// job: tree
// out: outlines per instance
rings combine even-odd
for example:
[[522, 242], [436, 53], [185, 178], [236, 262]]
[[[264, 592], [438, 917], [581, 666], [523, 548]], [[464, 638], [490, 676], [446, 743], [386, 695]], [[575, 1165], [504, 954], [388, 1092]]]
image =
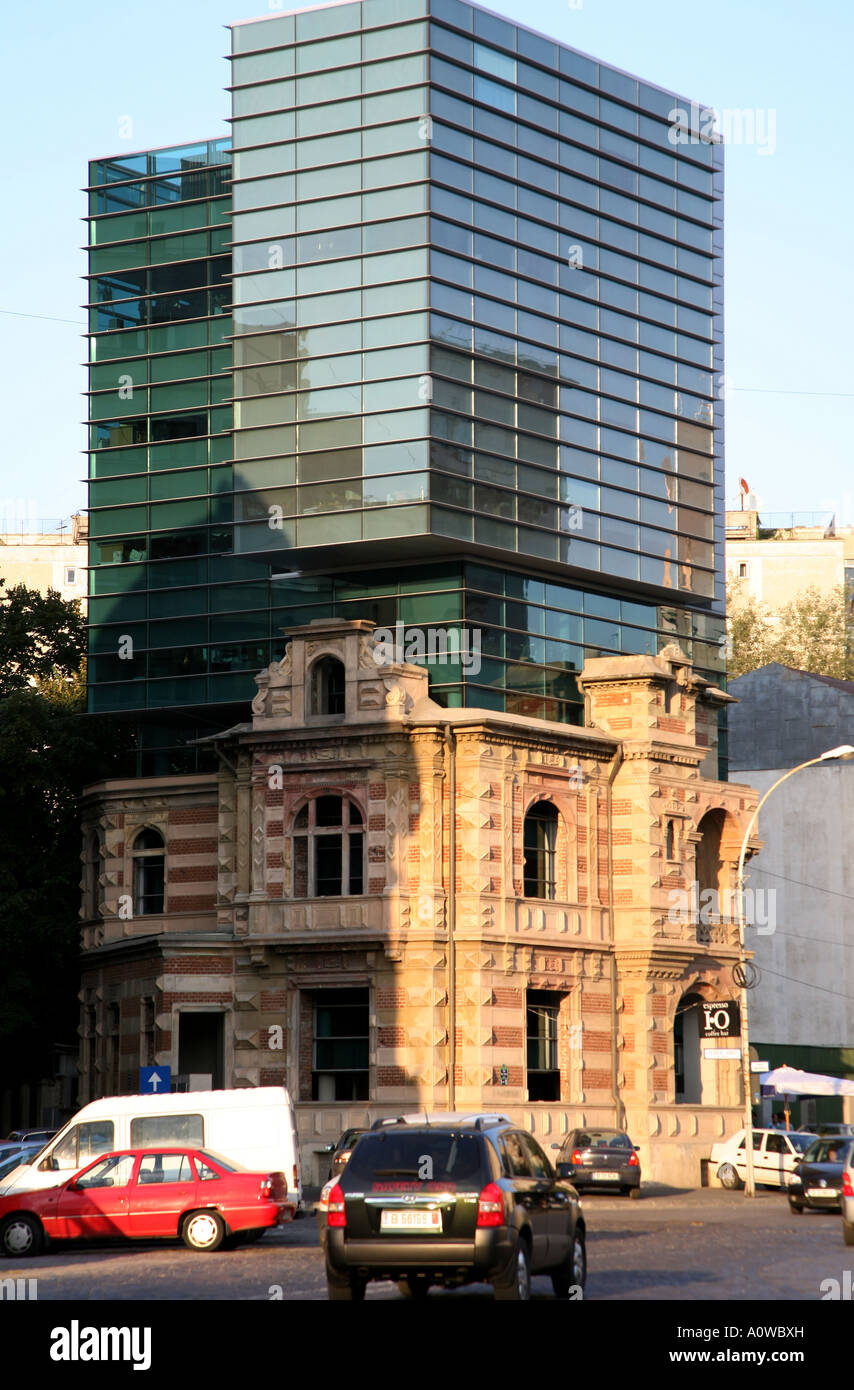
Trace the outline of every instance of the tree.
[[[77, 957], [79, 949], [80, 864], [81, 838], [77, 799], [84, 785], [116, 769], [120, 750], [118, 736], [86, 717], [83, 654], [85, 626], [78, 602], [66, 602], [54, 591], [44, 596], [19, 584], [0, 603], [0, 801], [3, 841], [0, 869], [0, 1034], [3, 1044], [5, 1083], [42, 1076], [53, 1042], [74, 1040], [77, 1021]], [[22, 630], [29, 619], [35, 624], [33, 634]]]
[[0, 699], [52, 676], [73, 677], [80, 669], [86, 646], [86, 624], [78, 601], [64, 601], [58, 591], [49, 589], [46, 595], [18, 583], [0, 599]]
[[729, 677], [734, 678], [773, 661], [816, 674], [854, 680], [854, 634], [849, 596], [844, 585], [825, 592], [810, 586], [777, 611], [753, 598], [747, 591], [743, 579], [730, 583], [727, 649]]

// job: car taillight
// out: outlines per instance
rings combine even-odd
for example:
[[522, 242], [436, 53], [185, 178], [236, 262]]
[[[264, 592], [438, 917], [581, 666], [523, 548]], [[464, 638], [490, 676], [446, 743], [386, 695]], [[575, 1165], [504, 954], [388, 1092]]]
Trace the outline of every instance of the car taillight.
[[327, 1223], [328, 1227], [346, 1228], [346, 1219], [344, 1195], [339, 1184], [335, 1184], [328, 1196], [327, 1217]]
[[297, 1164], [294, 1162], [293, 1169], [293, 1190], [298, 1192], [299, 1188], [299, 1181]]
[[573, 1164], [582, 1164], [582, 1155], [580, 1150], [576, 1149], [572, 1153], [570, 1162]]
[[628, 1162], [628, 1166], [638, 1166], [639, 1162], [637, 1154], [633, 1151], [630, 1156]]
[[491, 1183], [484, 1187], [478, 1198], [477, 1227], [479, 1228], [499, 1226], [503, 1224], [504, 1212], [503, 1194], [501, 1188], [495, 1183]]
[[852, 1186], [852, 1181], [850, 1173], [846, 1170], [843, 1174], [843, 1195], [847, 1197], [854, 1197], [854, 1186]]
[[261, 1180], [259, 1192], [258, 1196], [259, 1200], [263, 1200], [269, 1197], [273, 1186], [273, 1178], [269, 1175]]

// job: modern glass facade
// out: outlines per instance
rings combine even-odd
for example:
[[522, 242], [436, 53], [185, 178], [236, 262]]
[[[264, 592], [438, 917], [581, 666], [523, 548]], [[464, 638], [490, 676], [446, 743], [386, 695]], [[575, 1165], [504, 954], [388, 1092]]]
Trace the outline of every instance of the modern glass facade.
[[[382, 626], [467, 626], [481, 634], [481, 669], [436, 663], [431, 680], [436, 699], [575, 720], [582, 707], [574, 677], [586, 654], [654, 650], [675, 635], [705, 675], [722, 675], [723, 421], [714, 385], [722, 370], [722, 148], [673, 130], [689, 103], [458, 0], [363, 0], [233, 26], [231, 198], [223, 143], [93, 164], [93, 452], [93, 708], [164, 712], [150, 747], [181, 742], [175, 715], [211, 726], [255, 692], [251, 675], [279, 649], [281, 627], [322, 616], [372, 617]], [[116, 649], [117, 624], [138, 636], [132, 663]], [[117, 380], [131, 374], [135, 392], [117, 408]]]

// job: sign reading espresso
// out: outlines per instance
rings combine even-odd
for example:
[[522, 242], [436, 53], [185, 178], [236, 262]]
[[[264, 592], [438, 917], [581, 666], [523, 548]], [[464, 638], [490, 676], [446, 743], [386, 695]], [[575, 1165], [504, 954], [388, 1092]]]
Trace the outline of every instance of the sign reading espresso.
[[741, 1031], [740, 1006], [734, 999], [701, 1004], [701, 1037], [704, 1039], [740, 1037]]

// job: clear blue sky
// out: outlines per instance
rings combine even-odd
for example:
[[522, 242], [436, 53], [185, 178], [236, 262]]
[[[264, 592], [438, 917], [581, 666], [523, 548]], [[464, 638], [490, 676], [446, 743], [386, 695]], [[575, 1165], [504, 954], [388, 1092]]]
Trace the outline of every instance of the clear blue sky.
[[[721, 0], [714, 5], [675, 6], [668, 0], [540, 0], [499, 0], [490, 7], [660, 85], [723, 110], [776, 111], [776, 151], [762, 156], [755, 147], [731, 145], [727, 158], [727, 495], [733, 498], [738, 477], [744, 476], [768, 510], [815, 510], [833, 505], [842, 519], [854, 524], [854, 381], [850, 319], [854, 295], [852, 164], [848, 114], [854, 7], [849, 1]], [[239, 0], [147, 0], [143, 7], [85, 0], [73, 5], [45, 0], [37, 5], [16, 5], [6, 13], [3, 283], [0, 306], [3, 454], [0, 513], [17, 500], [35, 517], [58, 517], [84, 505], [84, 399], [82, 286], [86, 163], [92, 157], [226, 134], [228, 22], [276, 12]], [[119, 138], [120, 120], [133, 120], [133, 141]]]

